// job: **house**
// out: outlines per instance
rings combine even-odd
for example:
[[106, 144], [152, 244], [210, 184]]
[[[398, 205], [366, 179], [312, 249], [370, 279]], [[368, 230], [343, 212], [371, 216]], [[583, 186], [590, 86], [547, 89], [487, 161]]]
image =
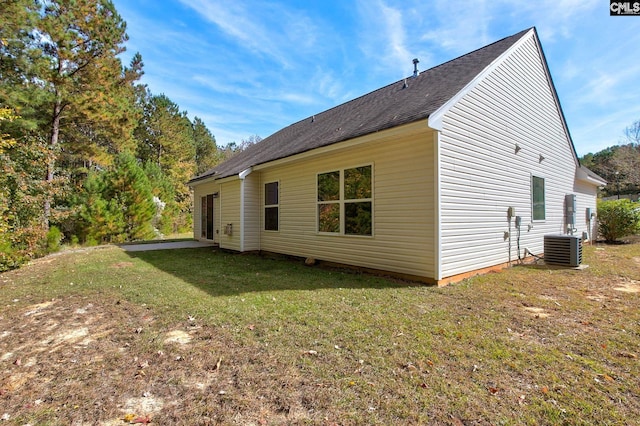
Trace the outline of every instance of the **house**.
[[[572, 234], [591, 236], [596, 223], [588, 212], [595, 211], [597, 187], [605, 182], [579, 163], [535, 28], [531, 28], [372, 92], [284, 128], [189, 182], [195, 194], [194, 238], [213, 241], [223, 248], [240, 252], [255, 251], [272, 252], [390, 272], [431, 283], [443, 284], [494, 268], [503, 267], [530, 253], [542, 254], [544, 234]], [[565, 212], [567, 194], [575, 201], [576, 220], [569, 221]]]

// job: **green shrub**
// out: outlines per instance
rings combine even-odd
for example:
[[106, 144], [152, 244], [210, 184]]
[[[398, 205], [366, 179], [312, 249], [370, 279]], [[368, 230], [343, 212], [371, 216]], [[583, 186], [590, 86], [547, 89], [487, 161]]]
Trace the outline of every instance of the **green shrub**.
[[39, 226], [28, 227], [14, 229], [10, 236], [5, 235], [0, 242], [0, 271], [4, 271], [16, 268], [34, 258], [43, 256], [47, 253], [46, 238], [46, 233], [43, 227]]
[[47, 252], [56, 252], [60, 250], [60, 245], [63, 238], [63, 235], [59, 228], [55, 226], [51, 226], [48, 231], [46, 235], [47, 247]]
[[0, 241], [0, 272], [2, 272], [13, 269], [19, 266], [19, 261], [18, 257], [12, 247], [10, 241]]
[[640, 230], [640, 204], [631, 201], [627, 199], [620, 199], [609, 201], [599, 201], [597, 209], [599, 232], [602, 237], [608, 242], [613, 242], [622, 237], [636, 233]]

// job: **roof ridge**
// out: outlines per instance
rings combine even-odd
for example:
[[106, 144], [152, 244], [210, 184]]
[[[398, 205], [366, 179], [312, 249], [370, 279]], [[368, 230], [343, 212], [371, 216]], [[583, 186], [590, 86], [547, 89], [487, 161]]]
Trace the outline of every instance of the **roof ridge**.
[[[305, 117], [278, 130], [275, 133], [279, 131], [314, 118], [318, 116], [329, 112], [335, 109], [356, 101], [379, 91], [382, 91], [390, 87], [403, 82], [407, 79], [412, 78], [412, 75], [410, 75], [370, 91], [344, 102], [340, 103], [322, 111]], [[458, 60], [471, 55], [477, 52], [488, 48], [505, 40], [519, 35], [523, 35], [536, 27], [530, 27], [526, 29], [493, 42], [461, 55], [422, 71], [418, 73], [418, 77], [428, 72], [444, 66]]]
[[521, 36], [530, 31], [531, 29], [535, 29], [535, 27], [530, 27], [517, 33], [504, 37], [489, 44], [483, 46], [474, 50], [461, 55], [439, 64], [432, 67], [421, 72], [420, 74], [427, 72], [446, 65], [458, 60], [476, 53], [477, 52], [491, 47], [506, 40], [507, 39], [512, 38], [518, 36], [523, 37]]

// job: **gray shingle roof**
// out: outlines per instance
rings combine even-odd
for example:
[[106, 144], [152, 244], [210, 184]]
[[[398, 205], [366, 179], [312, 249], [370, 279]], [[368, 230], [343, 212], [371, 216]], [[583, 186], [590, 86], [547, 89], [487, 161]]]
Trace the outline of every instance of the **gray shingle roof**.
[[422, 72], [415, 78], [407, 78], [408, 87], [404, 89], [404, 79], [300, 121], [282, 129], [215, 167], [193, 178], [190, 184], [210, 177], [221, 178], [235, 175], [250, 167], [383, 130], [424, 119], [453, 97], [497, 58], [529, 31], [528, 29], [457, 58]]

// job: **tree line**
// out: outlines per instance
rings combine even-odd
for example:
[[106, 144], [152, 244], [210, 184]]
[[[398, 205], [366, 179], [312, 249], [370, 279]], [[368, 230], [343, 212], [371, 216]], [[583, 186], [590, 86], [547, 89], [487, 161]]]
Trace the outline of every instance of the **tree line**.
[[636, 195], [640, 193], [640, 119], [626, 128], [623, 133], [623, 137], [619, 144], [608, 147], [596, 153], [588, 153], [580, 159], [581, 164], [585, 166], [607, 180], [607, 184], [602, 190], [600, 195], [604, 197], [621, 196], [632, 194]]
[[0, 15], [0, 269], [9, 269], [56, 246], [63, 239], [69, 242], [94, 244], [144, 239], [191, 229], [191, 198], [186, 182], [193, 176], [210, 168], [248, 143], [235, 144], [219, 149], [214, 137], [200, 118], [189, 119], [186, 112], [164, 94], [153, 94], [140, 80], [144, 73], [143, 57], [137, 52], [125, 66], [120, 59], [127, 41], [126, 24], [110, 0], [3, 0]]

